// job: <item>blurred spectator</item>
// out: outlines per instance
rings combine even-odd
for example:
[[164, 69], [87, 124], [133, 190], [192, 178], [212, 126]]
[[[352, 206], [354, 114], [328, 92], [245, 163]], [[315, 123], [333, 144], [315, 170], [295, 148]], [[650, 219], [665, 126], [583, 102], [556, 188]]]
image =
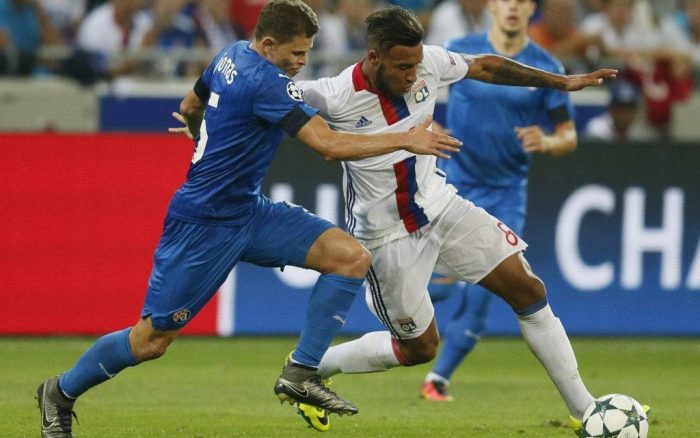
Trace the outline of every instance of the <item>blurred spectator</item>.
[[399, 6], [405, 9], [408, 9], [414, 12], [421, 22], [424, 28], [428, 30], [431, 19], [431, 9], [433, 1], [431, 0], [389, 0], [388, 4]]
[[688, 97], [692, 89], [692, 83], [689, 54], [679, 47], [677, 41], [666, 41], [651, 7], [646, 0], [607, 0], [605, 11], [588, 17], [581, 26], [583, 32], [588, 35], [598, 35], [602, 39], [605, 56], [621, 60], [633, 71], [636, 80], [641, 86], [646, 101], [647, 119], [660, 137], [668, 137], [671, 130], [673, 103]]
[[239, 35], [240, 35], [245, 39], [251, 39], [254, 31], [258, 16], [263, 7], [269, 0], [230, 0], [230, 20]]
[[230, 0], [200, 0], [198, 17], [202, 31], [205, 37], [207, 46], [214, 52], [218, 52], [224, 47], [239, 38], [230, 21]]
[[606, 142], [643, 140], [648, 138], [639, 122], [639, 114], [641, 106], [641, 90], [634, 82], [621, 77], [611, 83], [609, 90], [610, 94], [607, 111], [589, 121], [585, 129], [584, 136], [590, 139], [606, 141]]
[[593, 13], [603, 12], [606, 6], [606, 0], [583, 0], [583, 6], [588, 14]]
[[154, 0], [152, 10], [150, 16], [152, 21], [149, 29], [143, 41], [143, 45], [148, 46], [156, 46], [162, 48], [190, 48], [195, 46], [201, 37], [198, 24], [195, 18], [196, 8], [193, 0]]
[[593, 34], [583, 34], [578, 30], [576, 20], [576, 5], [575, 0], [541, 0], [541, 16], [540, 20], [531, 24], [528, 33], [533, 40], [558, 58], [582, 58], [589, 47], [596, 47], [601, 45], [601, 39], [599, 35]]
[[41, 5], [34, 0], [0, 0], [0, 74], [27, 76], [33, 72], [36, 64], [38, 50], [42, 44], [59, 45], [63, 42], [60, 34], [52, 25]]
[[91, 11], [85, 18], [78, 31], [77, 43], [81, 50], [90, 55], [84, 66], [91, 68], [91, 73], [104, 77], [113, 77], [134, 72], [138, 64], [134, 60], [124, 59], [124, 55], [142, 47], [144, 39], [151, 27], [151, 19], [141, 11], [147, 4], [146, 0], [112, 0]]
[[154, 66], [148, 70], [155, 71], [160, 77], [191, 76], [201, 74], [201, 62], [191, 59], [183, 60], [176, 58], [175, 50], [201, 48], [205, 46], [204, 36], [197, 19], [197, 6], [193, 0], [155, 0], [152, 11], [149, 15], [152, 21], [150, 28], [143, 39], [142, 46], [146, 47], [162, 49], [158, 58], [147, 63]]
[[638, 19], [634, 20], [633, 15], [635, 0], [605, 0], [605, 7], [602, 12], [594, 13], [586, 17], [582, 23], [581, 30], [584, 34], [601, 38], [605, 50], [608, 55], [624, 58], [642, 50], [650, 50], [658, 46], [658, 34], [649, 31], [647, 24]]
[[66, 42], [71, 43], [74, 39], [81, 21], [86, 14], [87, 0], [41, 0], [40, 2], [54, 27], [61, 33]]
[[[332, 76], [338, 73], [349, 62], [353, 62], [356, 55], [363, 56], [363, 52], [366, 46], [366, 26], [364, 20], [375, 9], [372, 0], [339, 0], [337, 8], [333, 13], [323, 10], [319, 15], [320, 31], [315, 40], [315, 48], [311, 56], [315, 59], [321, 59], [324, 65], [320, 68], [316, 67], [313, 74], [317, 76]], [[312, 2], [318, 13], [318, 8], [322, 7], [321, 2]]]
[[667, 41], [675, 41], [691, 53], [694, 66], [696, 70], [700, 69], [700, 0], [685, 0], [680, 10], [673, 14], [667, 16], [662, 23], [662, 31]]
[[346, 41], [345, 50], [347, 52], [363, 51], [366, 47], [366, 29], [365, 18], [374, 11], [374, 6], [372, 0], [339, 0], [338, 5], [340, 14], [343, 18], [342, 22], [343, 32]]
[[88, 13], [107, 2], [111, 0], [87, 0], [87, 8], [86, 13]]
[[450, 40], [461, 37], [471, 33], [479, 32], [488, 30], [491, 22], [491, 17], [487, 7], [488, 0], [445, 0], [434, 9], [431, 20], [431, 24], [427, 32], [425, 39], [426, 44], [443, 46]]

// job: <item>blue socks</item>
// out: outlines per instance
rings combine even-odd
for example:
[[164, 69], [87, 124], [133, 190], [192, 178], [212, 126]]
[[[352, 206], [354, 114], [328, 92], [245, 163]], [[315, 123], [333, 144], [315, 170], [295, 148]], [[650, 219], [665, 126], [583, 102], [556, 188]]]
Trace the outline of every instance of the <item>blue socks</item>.
[[124, 369], [138, 363], [132, 353], [128, 338], [131, 328], [111, 333], [100, 338], [81, 356], [73, 367], [60, 376], [59, 386], [66, 396], [70, 398], [76, 398], [89, 389], [111, 378]]
[[480, 338], [486, 327], [485, 322], [488, 312], [489, 305], [493, 296], [489, 291], [477, 285], [465, 285], [461, 291], [464, 295], [462, 304], [453, 319], [449, 323], [445, 331], [444, 344], [432, 371], [448, 380], [464, 359], [473, 349]]
[[294, 362], [313, 367], [317, 367], [332, 341], [344, 324], [349, 310], [357, 294], [362, 288], [364, 278], [352, 278], [334, 274], [325, 274], [320, 276], [310, 296], [304, 325], [299, 342], [292, 356]]

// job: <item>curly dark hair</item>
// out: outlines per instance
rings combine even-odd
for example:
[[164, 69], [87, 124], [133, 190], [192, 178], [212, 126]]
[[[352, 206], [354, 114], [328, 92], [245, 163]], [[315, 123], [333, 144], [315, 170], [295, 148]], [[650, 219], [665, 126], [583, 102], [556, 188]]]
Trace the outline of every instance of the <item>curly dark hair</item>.
[[308, 38], [315, 36], [319, 30], [319, 26], [318, 19], [314, 11], [306, 4], [299, 0], [272, 0], [263, 7], [258, 17], [255, 32], [255, 36], [256, 40], [260, 40], [266, 36], [272, 36], [281, 43], [289, 42], [297, 36], [304, 36]]
[[425, 34], [423, 27], [417, 17], [411, 11], [395, 6], [378, 10], [367, 17], [366, 22], [368, 26], [367, 33], [367, 43], [369, 48], [380, 53], [385, 53], [393, 47], [399, 45], [413, 47], [420, 44]]

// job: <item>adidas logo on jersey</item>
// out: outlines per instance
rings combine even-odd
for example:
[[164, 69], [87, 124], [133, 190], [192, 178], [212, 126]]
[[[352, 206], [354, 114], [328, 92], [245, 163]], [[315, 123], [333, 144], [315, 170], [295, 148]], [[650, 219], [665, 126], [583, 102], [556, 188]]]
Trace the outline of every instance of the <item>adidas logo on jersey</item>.
[[355, 126], [356, 129], [368, 127], [368, 126], [372, 125], [372, 121], [368, 119], [365, 116], [361, 116]]

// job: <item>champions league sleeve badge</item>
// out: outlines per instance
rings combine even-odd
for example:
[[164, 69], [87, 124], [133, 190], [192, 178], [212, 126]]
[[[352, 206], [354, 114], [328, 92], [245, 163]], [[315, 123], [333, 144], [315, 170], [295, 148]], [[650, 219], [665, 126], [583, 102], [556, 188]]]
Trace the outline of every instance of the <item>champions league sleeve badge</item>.
[[287, 93], [291, 99], [295, 100], [296, 101], [303, 102], [303, 93], [296, 85], [293, 81], [291, 81], [287, 83]]

